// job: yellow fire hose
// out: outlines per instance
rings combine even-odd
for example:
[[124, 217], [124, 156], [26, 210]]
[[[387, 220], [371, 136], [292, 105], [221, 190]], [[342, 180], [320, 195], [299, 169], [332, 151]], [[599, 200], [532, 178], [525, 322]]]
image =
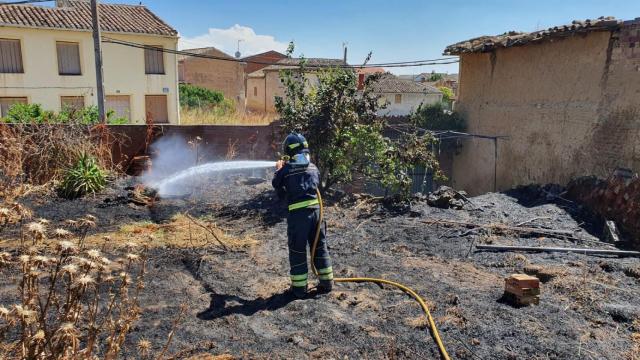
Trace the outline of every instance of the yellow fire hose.
[[[415, 299], [420, 305], [427, 317], [432, 335], [439, 349], [441, 355], [444, 360], [450, 360], [448, 353], [440, 337], [438, 330], [428, 307], [423, 299], [414, 291], [406, 286], [399, 283], [383, 279], [362, 277], [358, 277], [354, 278], [334, 278], [334, 282], [356, 282], [354, 283], [368, 282], [391, 285], [400, 289]], [[321, 195], [319, 191], [317, 191], [317, 196], [319, 201], [320, 211], [319, 220], [313, 245], [311, 249], [311, 266], [315, 275], [319, 276], [314, 262], [315, 254], [320, 235], [322, 223], [324, 215], [323, 203]]]

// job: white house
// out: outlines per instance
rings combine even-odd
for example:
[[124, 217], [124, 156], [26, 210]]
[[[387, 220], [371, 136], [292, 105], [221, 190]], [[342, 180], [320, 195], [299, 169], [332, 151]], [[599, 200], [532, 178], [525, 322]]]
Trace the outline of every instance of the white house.
[[394, 75], [388, 73], [381, 76], [380, 79], [372, 84], [374, 94], [381, 96], [381, 100], [387, 103], [387, 108], [379, 111], [378, 115], [383, 116], [405, 116], [409, 115], [422, 104], [429, 105], [442, 101], [443, 95], [441, 91], [430, 85], [409, 80], [403, 80]]
[[[8, 109], [15, 103], [33, 103], [42, 105], [47, 110], [59, 111], [65, 107], [80, 107], [97, 105], [97, 97], [91, 11], [87, 0], [58, 0], [56, 6], [20, 5], [0, 4], [0, 117], [6, 115]], [[178, 32], [142, 5], [104, 4], [100, 5], [102, 37], [133, 44], [139, 47], [103, 42], [103, 60], [106, 109], [114, 111], [118, 118], [126, 118], [132, 123], [144, 124], [148, 118], [157, 123], [179, 123], [177, 63], [176, 56], [159, 49], [177, 50]]]

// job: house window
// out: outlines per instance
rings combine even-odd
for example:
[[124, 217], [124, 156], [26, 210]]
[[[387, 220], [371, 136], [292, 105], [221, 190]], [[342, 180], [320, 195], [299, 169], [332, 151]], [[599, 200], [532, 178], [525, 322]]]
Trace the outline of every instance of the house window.
[[81, 69], [80, 58], [79, 44], [70, 42], [56, 42], [57, 49], [58, 65], [59, 75], [82, 75]]
[[24, 73], [22, 57], [20, 40], [8, 39], [0, 39], [0, 73]]
[[254, 92], [253, 90], [254, 96], [255, 97], [259, 96], [258, 95], [258, 91], [257, 87], [254, 87]]
[[25, 97], [0, 97], [0, 117], [6, 117], [11, 106], [12, 106], [17, 103], [27, 104], [29, 100]]
[[61, 109], [64, 110], [78, 110], [84, 108], [85, 105], [83, 96], [62, 96], [61, 99]]
[[113, 111], [114, 113], [113, 118], [124, 118], [130, 120], [131, 118], [130, 97], [125, 95], [114, 95], [112, 96], [106, 96], [106, 102], [105, 107], [107, 111]]
[[146, 121], [154, 123], [169, 123], [168, 115], [167, 100], [167, 95], [148, 95], [145, 97], [146, 109]]
[[154, 46], [154, 48], [146, 48], [144, 53], [145, 57], [145, 70], [146, 74], [165, 74], [164, 63], [164, 54], [161, 46]]
[[402, 102], [402, 95], [400, 94], [396, 94], [395, 97], [395, 104], [401, 104]]

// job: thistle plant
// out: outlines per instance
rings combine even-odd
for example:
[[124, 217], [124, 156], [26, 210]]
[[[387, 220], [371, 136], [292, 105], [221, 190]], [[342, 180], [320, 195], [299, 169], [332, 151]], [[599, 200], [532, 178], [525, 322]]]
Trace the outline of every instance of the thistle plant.
[[[46, 228], [41, 221], [26, 225], [27, 235], [35, 246], [24, 249], [22, 254], [13, 255], [7, 252], [0, 252], [0, 271], [3, 275], [18, 274], [17, 303], [0, 305], [0, 358], [46, 359], [96, 358], [114, 359], [120, 357], [127, 334], [142, 313], [139, 303], [139, 297], [144, 285], [147, 259], [145, 247], [134, 253], [127, 249], [121, 249], [114, 260], [109, 259], [101, 251], [94, 249], [83, 251], [71, 240], [72, 233], [63, 229], [54, 230], [55, 237], [69, 239], [55, 242], [53, 247], [42, 246], [41, 241], [46, 235]], [[143, 342], [141, 349], [148, 353], [148, 348]]]

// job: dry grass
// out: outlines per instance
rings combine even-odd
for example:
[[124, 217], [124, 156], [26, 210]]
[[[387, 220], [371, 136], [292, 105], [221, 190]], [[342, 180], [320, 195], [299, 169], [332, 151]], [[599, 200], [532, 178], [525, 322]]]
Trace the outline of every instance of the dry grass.
[[269, 125], [277, 118], [277, 114], [259, 114], [255, 113], [243, 114], [239, 113], [223, 114], [214, 111], [210, 111], [199, 109], [189, 109], [181, 108], [181, 124], [184, 125]]
[[203, 354], [199, 354], [188, 358], [188, 360], [234, 360], [237, 359], [233, 356], [228, 354], [218, 355]]
[[[637, 332], [633, 333], [631, 337], [632, 343], [632, 348], [628, 353], [628, 359], [631, 360], [640, 360], [640, 330]], [[636, 327], [640, 329], [640, 320], [635, 321]]]
[[427, 329], [429, 325], [428, 319], [426, 316], [422, 315], [417, 317], [409, 318], [405, 319], [404, 323], [408, 326], [414, 328], [422, 330]]
[[463, 314], [461, 309], [456, 306], [445, 309], [445, 315], [439, 318], [437, 322], [443, 324], [447, 323], [459, 328], [465, 328], [467, 321]]
[[184, 214], [177, 214], [167, 224], [158, 224], [150, 222], [140, 222], [123, 225], [119, 230], [109, 233], [103, 233], [91, 236], [87, 239], [87, 243], [98, 245], [108, 243], [120, 244], [128, 242], [144, 243], [151, 247], [160, 247], [167, 246], [179, 248], [199, 248], [219, 245], [223, 243], [226, 248], [235, 249], [245, 249], [257, 244], [257, 240], [249, 235], [240, 237], [233, 236], [215, 224], [201, 219], [196, 219]]
[[81, 125], [54, 125], [46, 124], [40, 125], [0, 124], [0, 184], [0, 188], [14, 187], [24, 184], [44, 184], [61, 179], [65, 171], [77, 161], [78, 154], [83, 152], [97, 159], [102, 168], [110, 170], [116, 170], [111, 157], [111, 148], [115, 140], [106, 127], [98, 125], [91, 128]]

